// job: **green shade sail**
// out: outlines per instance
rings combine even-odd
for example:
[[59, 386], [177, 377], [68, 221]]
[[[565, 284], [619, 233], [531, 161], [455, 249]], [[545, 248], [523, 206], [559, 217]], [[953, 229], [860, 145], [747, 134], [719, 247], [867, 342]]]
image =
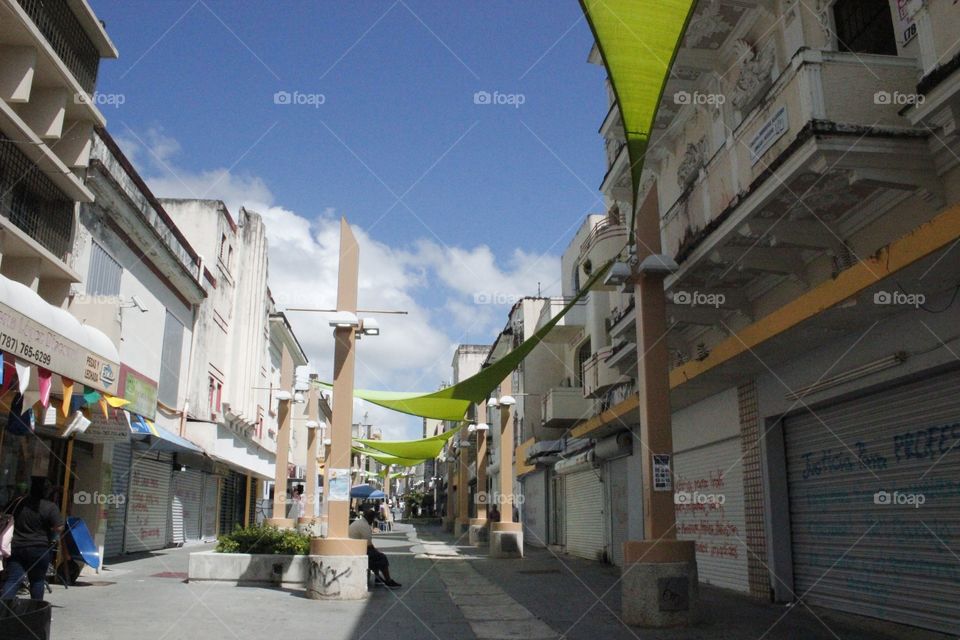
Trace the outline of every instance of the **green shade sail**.
[[[396, 411], [422, 417], [453, 421], [462, 420], [471, 404], [483, 402], [520, 363], [543, 339], [564, 316], [573, 308], [608, 271], [615, 260], [611, 260], [597, 268], [578, 293], [562, 308], [560, 312], [520, 345], [492, 364], [474, 375], [452, 386], [431, 393], [355, 390], [356, 397]], [[357, 440], [393, 454], [379, 445], [386, 444], [382, 441]], [[326, 388], [330, 388], [329, 382], [320, 384]], [[434, 437], [446, 436], [449, 432]]]
[[[368, 453], [369, 449], [375, 449], [389, 456], [395, 456], [401, 459], [411, 459], [416, 460], [415, 465], [423, 460], [436, 458], [439, 454], [448, 440], [460, 430], [466, 423], [462, 423], [456, 427], [435, 436], [411, 441], [391, 441], [359, 439], [354, 440], [358, 443], [364, 445], [363, 453]], [[388, 462], [384, 464], [394, 464]]]
[[[630, 163], [633, 198], [639, 190], [644, 159], [658, 108], [670, 71], [695, 4], [695, 0], [580, 0], [581, 6], [594, 35], [621, 111]], [[631, 239], [634, 226], [631, 220]]]
[[425, 460], [425, 458], [418, 459], [395, 456], [367, 448], [352, 447], [353, 454], [365, 455], [385, 465], [408, 467], [416, 466]]

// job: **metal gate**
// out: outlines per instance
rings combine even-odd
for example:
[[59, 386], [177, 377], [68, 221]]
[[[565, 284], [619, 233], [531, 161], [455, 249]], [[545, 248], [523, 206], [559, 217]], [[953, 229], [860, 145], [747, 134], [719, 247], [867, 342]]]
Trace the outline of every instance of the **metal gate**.
[[219, 503], [220, 485], [220, 477], [215, 475], [203, 473], [203, 491], [201, 513], [201, 529], [202, 539], [206, 541], [216, 540], [218, 532]]
[[170, 491], [171, 465], [168, 458], [163, 453], [158, 461], [157, 454], [148, 454], [149, 458], [142, 457], [135, 451], [131, 466], [129, 496], [125, 531], [124, 552], [128, 553], [160, 549], [166, 546], [168, 535], [168, 516], [170, 508]]
[[749, 591], [748, 567], [743, 481], [742, 449], [739, 436], [674, 453], [674, 480], [677, 539], [695, 541], [699, 577], [702, 582], [739, 591]]
[[201, 538], [201, 521], [202, 473], [198, 470], [189, 469], [175, 472], [173, 479], [173, 495], [171, 516], [173, 529], [173, 543], [178, 544], [189, 542], [198, 542]]
[[796, 594], [805, 594], [808, 603], [953, 634], [960, 628], [960, 564], [951, 553], [960, 547], [960, 401], [960, 372], [955, 370], [785, 418], [784, 422]]
[[605, 548], [603, 517], [603, 486], [600, 479], [600, 469], [593, 469], [588, 463], [584, 470], [569, 472], [565, 477], [565, 492], [566, 498], [565, 519], [566, 553], [593, 560], [603, 560]]
[[236, 472], [230, 471], [229, 475], [224, 477], [220, 503], [220, 510], [219, 533], [223, 534], [230, 533], [238, 523], [242, 525], [245, 506], [243, 495], [245, 486], [244, 477]]
[[123, 495], [122, 505], [119, 500], [113, 505], [107, 506], [107, 526], [104, 544], [104, 557], [109, 558], [121, 555], [123, 551], [124, 532], [127, 510], [132, 451], [131, 444], [128, 442], [114, 443], [111, 472], [111, 481], [113, 493], [118, 496]]
[[630, 504], [628, 494], [628, 457], [624, 457], [607, 462], [607, 469], [606, 480], [608, 512], [610, 516], [610, 556], [614, 564], [618, 566], [623, 566], [623, 545], [628, 540], [629, 508]]

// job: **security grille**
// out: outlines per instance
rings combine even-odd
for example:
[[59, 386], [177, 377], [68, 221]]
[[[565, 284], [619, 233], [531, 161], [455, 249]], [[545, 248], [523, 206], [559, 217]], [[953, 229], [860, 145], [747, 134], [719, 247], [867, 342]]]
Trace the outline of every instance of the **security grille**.
[[88, 92], [92, 92], [96, 82], [100, 56], [96, 47], [84, 30], [79, 21], [69, 7], [69, 3], [62, 0], [18, 0], [21, 6], [31, 19], [83, 88]]
[[0, 214], [61, 260], [65, 260], [71, 248], [74, 223], [74, 202], [68, 199], [45, 174], [4, 135], [0, 133]]
[[85, 292], [89, 295], [115, 296], [119, 295], [122, 272], [122, 266], [96, 242], [92, 242], [90, 263]]

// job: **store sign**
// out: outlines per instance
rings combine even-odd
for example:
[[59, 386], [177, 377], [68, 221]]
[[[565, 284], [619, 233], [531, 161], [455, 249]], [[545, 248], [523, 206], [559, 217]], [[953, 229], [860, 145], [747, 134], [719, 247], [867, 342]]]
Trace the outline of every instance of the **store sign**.
[[773, 145], [780, 138], [785, 134], [788, 128], [788, 123], [786, 107], [783, 106], [768, 120], [764, 123], [749, 142], [748, 147], [750, 151], [751, 163], [756, 164], [759, 160]]
[[104, 418], [102, 414], [94, 414], [93, 419], [90, 425], [84, 433], [77, 438], [80, 440], [95, 443], [110, 443], [125, 442], [129, 440], [130, 436], [130, 428], [124, 418], [117, 415], [116, 412], [111, 412], [111, 418]]
[[654, 491], [672, 491], [671, 455], [666, 454], [652, 454]]
[[125, 408], [129, 411], [151, 420], [155, 420], [157, 403], [158, 385], [154, 382], [125, 365], [121, 365], [121, 371], [120, 396], [129, 401]]
[[97, 390], [113, 395], [117, 395], [120, 364], [105, 359], [80, 346], [56, 332], [0, 302], [0, 351], [12, 354], [21, 361], [29, 362]]
[[898, 28], [899, 43], [902, 48], [915, 38], [917, 34], [917, 26], [912, 14], [913, 13], [909, 5], [914, 1], [912, 0], [896, 0], [897, 10], [899, 21], [899, 30]]

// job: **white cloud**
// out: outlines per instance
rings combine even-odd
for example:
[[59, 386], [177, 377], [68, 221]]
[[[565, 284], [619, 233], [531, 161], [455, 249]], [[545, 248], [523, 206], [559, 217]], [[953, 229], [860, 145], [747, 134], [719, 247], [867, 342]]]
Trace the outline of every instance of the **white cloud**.
[[[381, 336], [365, 338], [358, 346], [357, 387], [397, 390], [432, 390], [451, 379], [451, 358], [458, 342], [492, 341], [506, 321], [506, 312], [517, 297], [536, 294], [539, 281], [544, 295], [559, 295], [560, 257], [535, 255], [516, 248], [505, 264], [498, 263], [492, 249], [482, 244], [471, 247], [444, 247], [434, 239], [423, 238], [404, 248], [376, 240], [365, 229], [352, 225], [361, 251], [359, 305], [363, 309], [404, 310], [408, 315], [380, 315]], [[131, 134], [123, 139], [124, 149], [151, 169], [145, 178], [157, 197], [222, 199], [234, 214], [243, 206], [264, 216], [270, 249], [270, 289], [279, 306], [331, 308], [335, 307], [340, 228], [340, 217], [330, 209], [306, 215], [283, 208], [262, 178], [235, 174], [224, 167], [190, 174], [172, 164], [180, 145], [157, 130], [151, 130], [141, 138]], [[333, 338], [325, 316], [315, 313], [287, 312], [299, 340], [323, 380], [332, 377]], [[415, 438], [421, 435], [421, 420], [364, 403], [353, 419], [358, 422], [365, 410], [387, 438]]]

